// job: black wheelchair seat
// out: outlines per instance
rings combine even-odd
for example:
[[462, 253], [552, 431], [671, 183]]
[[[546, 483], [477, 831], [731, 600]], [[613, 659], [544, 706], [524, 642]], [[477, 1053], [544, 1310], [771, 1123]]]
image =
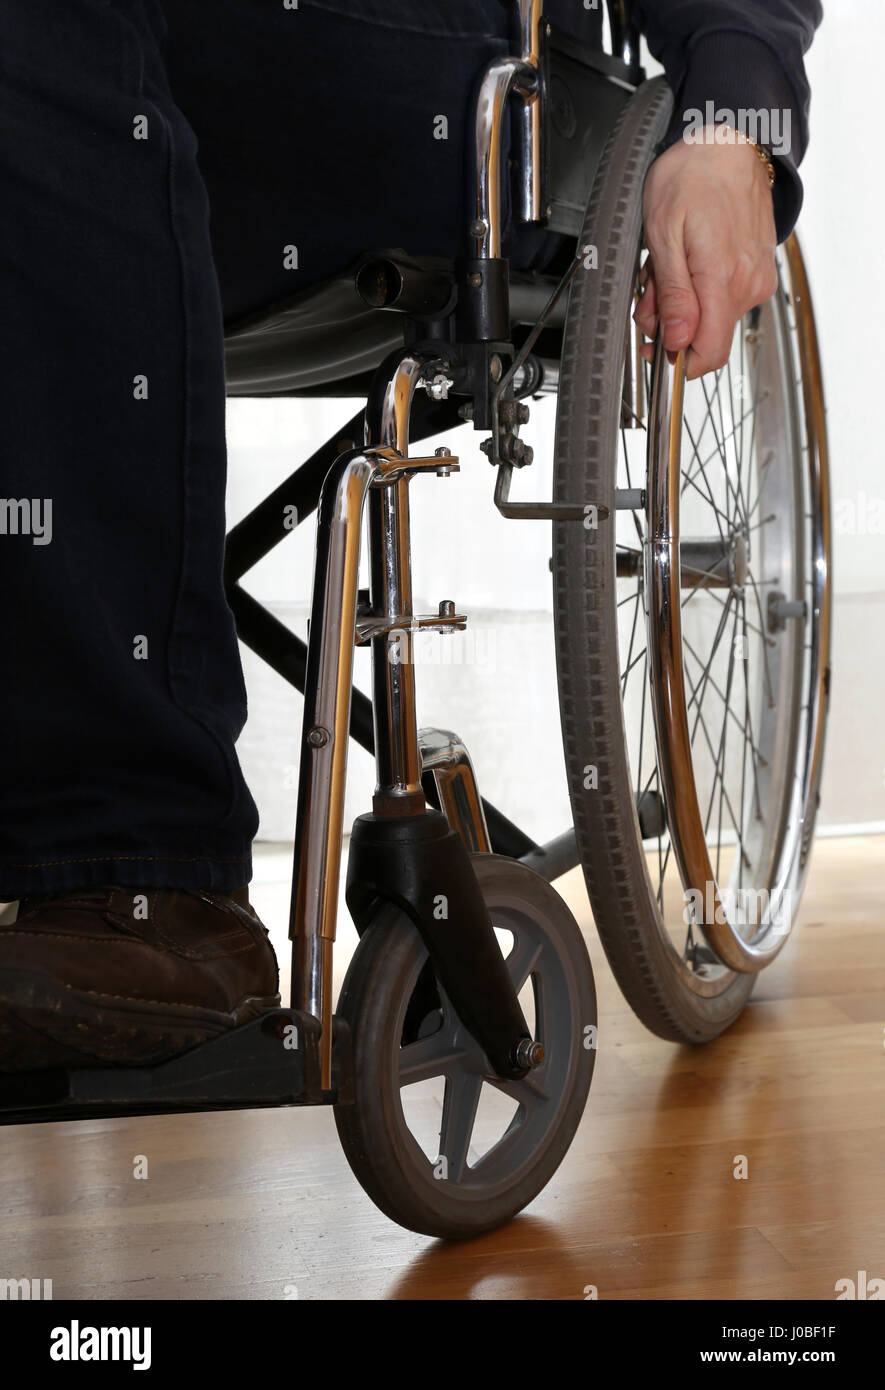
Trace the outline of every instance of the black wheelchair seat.
[[[406, 253], [381, 252], [364, 255], [349, 270], [284, 300], [280, 300], [225, 326], [226, 391], [232, 397], [321, 396], [362, 395], [372, 374], [389, 353], [404, 344], [404, 313], [370, 306], [357, 290], [357, 273], [372, 257]], [[512, 325], [534, 325], [559, 277], [532, 271], [510, 272], [509, 305]], [[548, 321], [554, 326], [562, 325], [564, 304], [556, 307]], [[421, 264], [422, 257], [409, 257], [411, 264]]]
[[346, 273], [317, 285], [290, 299], [279, 301], [225, 328], [225, 353], [228, 396], [278, 396], [324, 388], [373, 371], [388, 353], [403, 342], [402, 317], [369, 307], [357, 292], [354, 273]]

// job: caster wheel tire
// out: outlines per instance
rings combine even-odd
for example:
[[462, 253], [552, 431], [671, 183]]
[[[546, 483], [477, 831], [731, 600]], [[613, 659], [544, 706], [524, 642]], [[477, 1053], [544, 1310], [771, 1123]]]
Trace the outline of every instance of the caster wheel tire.
[[353, 1173], [378, 1207], [400, 1225], [431, 1236], [461, 1240], [502, 1226], [537, 1196], [564, 1158], [584, 1110], [595, 1061], [597, 1012], [591, 964], [577, 922], [554, 889], [530, 868], [501, 856], [475, 855], [473, 863], [529, 1027], [544, 1049], [544, 1061], [520, 1080], [506, 1082], [493, 1072], [483, 1051], [461, 1023], [433, 973], [426, 948], [414, 923], [394, 905], [384, 905], [364, 932], [347, 973], [336, 1012], [349, 1024], [353, 1038], [355, 1104], [335, 1106], [337, 1130]]

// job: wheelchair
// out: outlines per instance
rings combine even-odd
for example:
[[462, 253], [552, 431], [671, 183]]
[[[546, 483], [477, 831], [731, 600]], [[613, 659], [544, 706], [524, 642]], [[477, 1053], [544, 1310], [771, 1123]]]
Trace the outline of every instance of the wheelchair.
[[[363, 254], [351, 272], [226, 328], [229, 395], [364, 396], [367, 403], [228, 535], [225, 582], [241, 639], [305, 695], [290, 922], [293, 956], [291, 1004], [153, 1068], [71, 1069], [0, 1078], [0, 1119], [12, 1123], [178, 1111], [331, 1104], [347, 1159], [370, 1198], [395, 1222], [433, 1237], [468, 1238], [504, 1224], [539, 1194], [564, 1158], [586, 1106], [598, 1043], [593, 972], [579, 927], [551, 881], [580, 863], [600, 936], [618, 983], [637, 1016], [661, 1038], [698, 1045], [718, 1037], [743, 1011], [758, 973], [782, 950], [799, 907], [818, 807], [830, 678], [830, 532], [826, 427], [813, 307], [796, 236], [779, 249], [779, 290], [737, 325], [728, 365], [691, 384], [658, 343], [648, 364], [632, 321], [643, 254], [641, 189], [672, 115], [672, 94], [663, 79], [646, 80], [623, 3], [608, 0], [605, 50], [591, 50], [545, 21], [542, 0], [519, 0], [520, 50], [489, 65], [476, 89], [474, 201], [458, 262], [391, 247]], [[453, 731], [416, 727], [415, 634], [462, 631], [468, 619], [446, 600], [430, 615], [413, 612], [409, 542], [409, 489], [415, 479], [456, 474], [460, 461], [444, 446], [425, 454], [413, 446], [457, 425], [471, 425], [495, 474], [495, 503], [505, 518], [551, 521], [555, 651], [573, 828], [540, 846], [481, 796], [467, 747]], [[241, 587], [244, 574], [316, 509], [317, 539], [309, 638], [304, 644]], [[360, 938], [335, 1008], [331, 989], [349, 738], [375, 753], [378, 787], [351, 831], [345, 898]], [[553, 498], [531, 503], [510, 498], [513, 476], [531, 465], [530, 402], [556, 394]], [[516, 272], [501, 251], [508, 169], [503, 144], [510, 119], [515, 135], [512, 194], [514, 219], [559, 235], [545, 271]], [[437, 1077], [445, 1082], [438, 1136], [422, 1147], [408, 1122], [409, 1089]], [[352, 688], [355, 646], [372, 649], [372, 700]], [[476, 1119], [489, 1092], [507, 1112], [478, 1147]], [[370, 588], [359, 589], [360, 538], [366, 513]]]

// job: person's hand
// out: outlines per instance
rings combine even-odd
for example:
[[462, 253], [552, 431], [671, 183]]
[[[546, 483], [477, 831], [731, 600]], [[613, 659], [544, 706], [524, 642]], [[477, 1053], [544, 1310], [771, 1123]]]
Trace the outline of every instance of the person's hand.
[[[644, 235], [650, 254], [639, 275], [643, 293], [633, 316], [645, 337], [654, 339], [660, 321], [663, 343], [671, 359], [684, 348], [686, 377], [692, 379], [724, 365], [728, 359], [736, 323], [746, 312], [770, 298], [778, 286], [775, 265], [776, 234], [772, 198], [766, 169], [753, 147], [743, 142], [720, 142], [675, 144], [655, 160], [649, 171], [644, 188]], [[653, 347], [645, 343], [641, 352], [650, 361]]]

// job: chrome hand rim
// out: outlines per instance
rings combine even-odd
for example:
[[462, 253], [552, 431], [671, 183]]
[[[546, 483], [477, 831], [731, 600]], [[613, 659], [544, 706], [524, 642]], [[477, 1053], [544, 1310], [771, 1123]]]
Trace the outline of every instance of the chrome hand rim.
[[[672, 366], [658, 350], [651, 384], [646, 532], [643, 565], [647, 622], [648, 676], [656, 737], [659, 784], [666, 808], [670, 843], [685, 893], [687, 926], [699, 928], [715, 960], [734, 971], [755, 972], [765, 967], [783, 947], [792, 926], [806, 868], [819, 787], [828, 681], [829, 609], [829, 531], [826, 447], [813, 321], [798, 244], [786, 247], [781, 268], [789, 289], [747, 317], [739, 328], [741, 365], [753, 355], [752, 448], [762, 455], [756, 499], [741, 490], [740, 468], [718, 501], [705, 472], [701, 477], [719, 532], [718, 541], [689, 535], [681, 525], [687, 477], [697, 492], [701, 452], [687, 422], [685, 393], [701, 386], [710, 412], [707, 386], [685, 381], [681, 356]], [[705, 589], [722, 607], [713, 653], [730, 620], [732, 645], [725, 686], [722, 744], [717, 752], [704, 728], [710, 754], [722, 755], [716, 867], [710, 853], [710, 816], [717, 784], [703, 812], [697, 783], [693, 747], [710, 672], [683, 632], [684, 605]], [[752, 631], [761, 653], [762, 695], [757, 704], [746, 690], [743, 731], [744, 767], [738, 815], [725, 792], [725, 748], [733, 712], [729, 707], [738, 646]], [[736, 843], [729, 882], [719, 879], [723, 798], [730, 807]], [[801, 403], [795, 397], [796, 336], [806, 366]], [[726, 429], [722, 422], [722, 463], [727, 473]], [[717, 588], [724, 586], [727, 598], [718, 597], [710, 581], [715, 568]], [[751, 791], [745, 812], [748, 743]], [[684, 466], [687, 429], [692, 457]], [[740, 652], [746, 682], [746, 652]]]

